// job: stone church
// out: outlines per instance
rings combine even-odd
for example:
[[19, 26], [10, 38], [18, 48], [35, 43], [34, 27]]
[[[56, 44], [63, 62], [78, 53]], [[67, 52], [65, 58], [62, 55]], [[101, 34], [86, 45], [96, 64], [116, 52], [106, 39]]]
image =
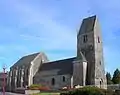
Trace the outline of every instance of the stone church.
[[42, 52], [37, 53], [28, 55], [23, 57], [19, 60], [10, 68], [9, 77], [9, 86], [10, 90], [15, 90], [13, 89], [29, 86], [33, 84], [41, 84], [47, 86], [48, 86], [52, 89], [57, 89], [68, 86], [73, 87], [77, 85], [84, 86], [89, 85], [93, 85], [102, 88], [106, 88], [106, 81], [104, 64], [103, 55], [103, 45], [101, 33], [99, 23], [97, 17], [95, 16], [97, 15], [93, 16], [83, 19], [81, 26], [77, 35], [77, 52], [75, 57], [71, 58], [64, 59], [55, 61], [49, 61], [46, 55]]

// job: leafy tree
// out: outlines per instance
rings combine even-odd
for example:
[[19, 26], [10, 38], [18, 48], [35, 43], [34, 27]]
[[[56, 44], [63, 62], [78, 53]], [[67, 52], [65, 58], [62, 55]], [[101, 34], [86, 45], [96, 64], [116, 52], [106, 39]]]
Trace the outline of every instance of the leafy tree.
[[108, 71], [106, 75], [107, 80], [107, 84], [112, 84], [113, 83], [112, 80], [111, 75]]
[[119, 84], [120, 82], [120, 73], [119, 69], [116, 69], [114, 72], [112, 80], [114, 84]]

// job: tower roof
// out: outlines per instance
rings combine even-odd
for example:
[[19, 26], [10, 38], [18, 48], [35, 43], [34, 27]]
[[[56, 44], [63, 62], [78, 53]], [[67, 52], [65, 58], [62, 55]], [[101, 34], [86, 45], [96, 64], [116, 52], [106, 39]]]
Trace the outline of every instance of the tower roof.
[[94, 29], [95, 22], [97, 17], [96, 16], [95, 14], [94, 16], [93, 16], [86, 18], [83, 19], [81, 26], [79, 30], [79, 33], [77, 34], [82, 34], [93, 31]]

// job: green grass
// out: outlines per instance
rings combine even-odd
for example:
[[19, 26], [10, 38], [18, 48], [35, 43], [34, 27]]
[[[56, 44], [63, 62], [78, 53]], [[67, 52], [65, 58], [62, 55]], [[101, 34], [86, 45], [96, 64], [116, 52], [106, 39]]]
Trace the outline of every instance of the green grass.
[[49, 93], [45, 92], [47, 93], [43, 92], [45, 93], [33, 94], [34, 95], [60, 95], [60, 93]]

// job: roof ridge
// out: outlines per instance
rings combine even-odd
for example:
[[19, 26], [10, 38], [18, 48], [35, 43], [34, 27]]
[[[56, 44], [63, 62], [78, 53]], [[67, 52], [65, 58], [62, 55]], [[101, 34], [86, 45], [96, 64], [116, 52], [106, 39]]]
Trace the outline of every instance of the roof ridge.
[[60, 61], [69, 60], [73, 58], [77, 58], [75, 57], [77, 56], [73, 57], [61, 59], [50, 61], [47, 63], [54, 62]]
[[[33, 60], [34, 60], [35, 57], [39, 55], [37, 54], [40, 54], [40, 52], [36, 53], [34, 53], [27, 55], [26, 55], [22, 57], [16, 62], [15, 63], [12, 67], [18, 66], [18, 64], [21, 65], [19, 64], [27, 63], [24, 65], [28, 64]], [[22, 63], [21, 62], [22, 60]]]
[[40, 54], [42, 52], [33, 52], [35, 53], [30, 53], [23, 56], [24, 57], [25, 57], [36, 54]]

